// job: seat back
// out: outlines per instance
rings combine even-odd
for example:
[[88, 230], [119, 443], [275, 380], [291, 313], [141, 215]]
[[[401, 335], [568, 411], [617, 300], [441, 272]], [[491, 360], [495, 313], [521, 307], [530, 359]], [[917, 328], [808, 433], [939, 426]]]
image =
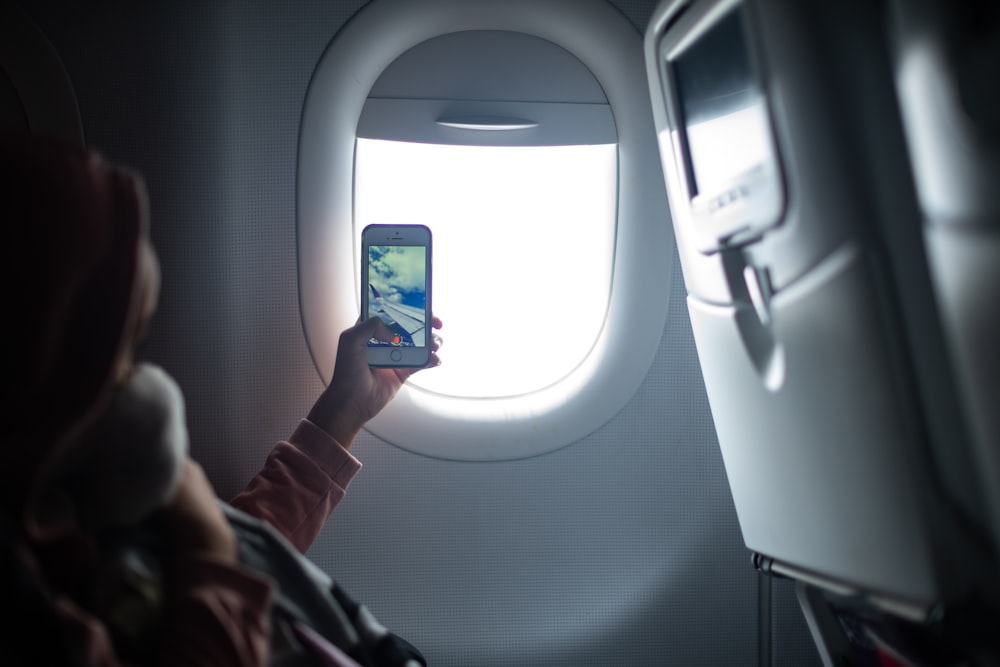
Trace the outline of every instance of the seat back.
[[941, 310], [950, 361], [955, 370], [974, 463], [985, 498], [979, 512], [989, 528], [992, 545], [1000, 558], [1000, 426], [1000, 245], [1000, 88], [996, 84], [1000, 61], [1000, 7], [995, 3], [970, 1], [898, 0], [892, 5], [893, 66], [908, 150], [914, 172], [932, 281]]
[[866, 1], [804, 3], [793, 0], [674, 0], [660, 5], [646, 34], [647, 67], [672, 217], [688, 294], [688, 307], [710, 404], [745, 543], [763, 567], [915, 622], [927, 622], [941, 606], [959, 605], [995, 585], [982, 510], [986, 495], [972, 448], [923, 244], [922, 218], [894, 87], [884, 6]]

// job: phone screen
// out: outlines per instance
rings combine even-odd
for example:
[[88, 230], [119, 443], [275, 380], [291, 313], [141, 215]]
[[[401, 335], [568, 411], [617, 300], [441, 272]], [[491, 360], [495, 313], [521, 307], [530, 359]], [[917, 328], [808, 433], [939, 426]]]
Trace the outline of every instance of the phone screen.
[[367, 348], [368, 363], [373, 366], [398, 367], [424, 367], [430, 360], [431, 268], [431, 234], [427, 227], [420, 225], [371, 225], [362, 232], [362, 313], [365, 319], [379, 317], [390, 331], [388, 341], [382, 337], [369, 339]]
[[369, 346], [425, 347], [426, 343], [427, 281], [427, 248], [423, 246], [391, 245], [370, 245], [368, 249], [368, 317], [380, 317], [394, 334], [389, 342], [370, 339]]

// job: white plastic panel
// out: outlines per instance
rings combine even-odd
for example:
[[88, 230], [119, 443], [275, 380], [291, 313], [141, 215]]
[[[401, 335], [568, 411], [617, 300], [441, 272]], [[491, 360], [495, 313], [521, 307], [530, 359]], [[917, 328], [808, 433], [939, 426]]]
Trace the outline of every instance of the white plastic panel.
[[[773, 299], [773, 335], [786, 368], [781, 382], [767, 387], [753, 363], [754, 351], [747, 349], [746, 325], [755, 323], [757, 315], [748, 305], [713, 306], [689, 296], [689, 306], [699, 356], [742, 531], [748, 547], [834, 578], [917, 602], [931, 602], [937, 587], [928, 546], [927, 528], [915, 510], [922, 503], [914, 477], [921, 461], [906, 409], [894, 385], [890, 342], [881, 330], [879, 307], [864, 256], [855, 246], [839, 250], [801, 281]], [[837, 434], [836, 446], [831, 446], [830, 434]]]

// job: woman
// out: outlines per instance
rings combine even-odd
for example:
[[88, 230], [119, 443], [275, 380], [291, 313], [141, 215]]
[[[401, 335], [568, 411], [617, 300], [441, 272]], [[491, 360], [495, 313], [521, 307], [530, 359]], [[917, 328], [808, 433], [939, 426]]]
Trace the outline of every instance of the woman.
[[[13, 136], [0, 138], [0, 190], [6, 211], [2, 262], [4, 305], [11, 318], [4, 327], [2, 433], [7, 481], [0, 492], [0, 527], [4, 548], [1, 598], [18, 606], [0, 648], [0, 663], [35, 663], [40, 660], [103, 665], [123, 664], [118, 624], [127, 628], [137, 615], [119, 614], [102, 585], [108, 550], [99, 537], [154, 518], [168, 556], [153, 648], [146, 646], [141, 661], [167, 664], [266, 665], [271, 657], [274, 582], [238, 561], [237, 538], [201, 468], [188, 457], [181, 394], [165, 372], [134, 361], [133, 351], [156, 308], [160, 272], [148, 234], [148, 204], [141, 178], [88, 152], [49, 140]], [[269, 522], [302, 552], [311, 544], [361, 465], [348, 451], [358, 430], [390, 401], [413, 370], [368, 368], [364, 343], [372, 336], [388, 339], [390, 332], [376, 317], [342, 333], [333, 380], [291, 436], [273, 449], [263, 469], [231, 504], [241, 511]], [[439, 364], [436, 339], [431, 365]]]

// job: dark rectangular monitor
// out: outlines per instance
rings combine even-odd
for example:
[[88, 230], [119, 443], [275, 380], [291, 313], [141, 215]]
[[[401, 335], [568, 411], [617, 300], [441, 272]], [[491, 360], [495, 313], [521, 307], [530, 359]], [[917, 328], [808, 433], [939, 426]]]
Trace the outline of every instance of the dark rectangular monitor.
[[729, 244], [742, 243], [758, 238], [762, 231], [778, 222], [783, 208], [783, 193], [765, 95], [752, 57], [747, 32], [747, 18], [741, 4], [727, 3], [722, 8], [687, 21], [678, 21], [677, 31], [668, 30], [662, 42], [662, 63], [668, 106], [672, 111], [673, 148], [678, 151], [691, 209], [690, 219], [699, 229], [696, 235], [699, 248], [709, 253]]
[[680, 54], [673, 64], [693, 174], [692, 195], [702, 189], [707, 192], [717, 190], [744, 172], [762, 167], [769, 158], [768, 131], [761, 92], [751, 72], [739, 8], [735, 8], [713, 26], [692, 46]]

